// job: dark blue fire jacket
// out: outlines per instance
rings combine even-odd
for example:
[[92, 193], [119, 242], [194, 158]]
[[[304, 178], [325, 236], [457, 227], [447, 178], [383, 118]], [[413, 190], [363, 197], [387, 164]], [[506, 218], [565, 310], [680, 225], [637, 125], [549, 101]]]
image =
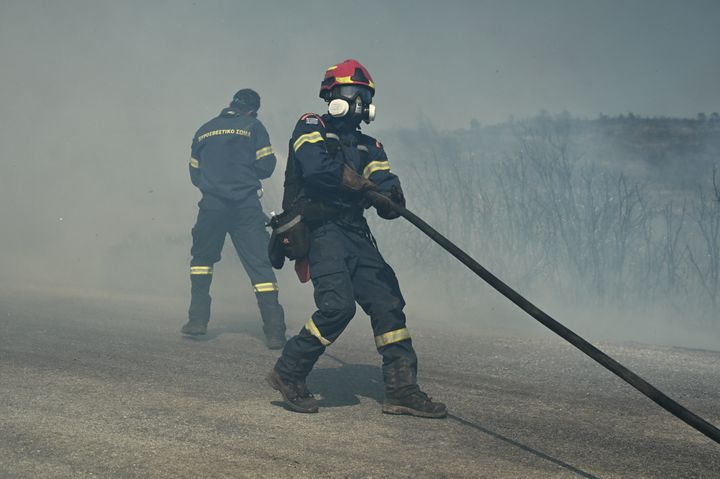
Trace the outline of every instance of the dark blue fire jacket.
[[351, 207], [358, 203], [357, 195], [338, 188], [341, 182], [343, 163], [346, 163], [358, 173], [374, 182], [381, 193], [389, 193], [393, 185], [400, 191], [400, 182], [397, 176], [390, 171], [390, 165], [382, 144], [373, 138], [357, 130], [343, 134], [334, 128], [332, 118], [327, 115], [322, 116], [310, 113], [302, 116], [297, 123], [290, 142], [290, 161], [295, 161], [295, 172], [302, 180], [303, 187], [302, 196], [320, 200], [332, 206]]
[[190, 165], [190, 175], [192, 183], [202, 191], [204, 201], [209, 196], [231, 201], [241, 204], [258, 205], [257, 190], [261, 188], [260, 180], [270, 177], [276, 165], [277, 161], [270, 143], [268, 134], [262, 123], [256, 118], [242, 114], [230, 106], [222, 110], [220, 114], [199, 128], [192, 141]]

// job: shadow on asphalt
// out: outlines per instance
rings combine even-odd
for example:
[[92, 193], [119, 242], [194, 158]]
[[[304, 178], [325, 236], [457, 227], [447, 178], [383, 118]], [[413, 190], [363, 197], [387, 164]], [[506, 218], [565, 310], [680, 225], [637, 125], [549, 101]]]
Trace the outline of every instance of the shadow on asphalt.
[[[307, 384], [310, 391], [321, 398], [318, 404], [320, 408], [345, 407], [360, 404], [360, 397], [370, 398], [377, 402], [382, 403], [384, 391], [382, 380], [382, 373], [379, 367], [360, 364], [349, 364], [343, 362], [340, 368], [313, 369], [307, 379]], [[271, 401], [272, 405], [290, 410], [283, 401]]]
[[[350, 364], [335, 356], [326, 353], [325, 355], [338, 362], [341, 367], [314, 370], [308, 378], [308, 385], [311, 391], [321, 394], [323, 399], [319, 407], [339, 407], [355, 405], [359, 403], [358, 396], [368, 397], [382, 404], [384, 396], [384, 388], [381, 368], [362, 364]], [[448, 418], [462, 425], [479, 431], [495, 439], [520, 449], [586, 479], [600, 479], [595, 476], [536, 449], [453, 414], [448, 414]], [[278, 406], [284, 406], [283, 402], [272, 402]]]
[[240, 334], [252, 337], [261, 341], [264, 341], [264, 335], [261, 329], [262, 325], [258, 322], [240, 321], [229, 323], [229, 324], [224, 321], [218, 326], [214, 326], [212, 321], [210, 321], [207, 334], [200, 336], [181, 335], [182, 337], [188, 340], [193, 341], [203, 342], [212, 340], [223, 334]]
[[384, 389], [380, 367], [361, 364], [350, 364], [343, 362], [339, 368], [314, 369], [308, 377], [308, 388], [321, 396], [320, 407], [342, 407], [360, 404], [359, 396], [372, 399], [379, 403], [383, 401]]

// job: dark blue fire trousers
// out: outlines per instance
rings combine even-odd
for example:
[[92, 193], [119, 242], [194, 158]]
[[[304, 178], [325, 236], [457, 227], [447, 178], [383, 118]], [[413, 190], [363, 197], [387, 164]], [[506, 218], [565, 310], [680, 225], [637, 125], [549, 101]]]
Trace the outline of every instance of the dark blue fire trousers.
[[418, 390], [416, 383], [417, 361], [403, 311], [405, 304], [394, 272], [381, 256], [363, 218], [361, 225], [327, 222], [315, 228], [311, 233], [309, 256], [310, 272], [314, 287], [314, 299], [318, 309], [307, 322], [298, 335], [290, 339], [275, 367], [284, 381], [303, 382], [326, 347], [339, 337], [355, 314], [357, 302], [370, 318], [377, 348], [383, 358], [383, 374], [386, 386], [386, 394], [391, 397], [404, 397]]
[[189, 320], [208, 323], [210, 316], [211, 298], [209, 293], [213, 272], [213, 265], [220, 260], [225, 238], [229, 234], [239, 257], [251, 281], [261, 314], [266, 335], [284, 335], [285, 329], [283, 308], [278, 301], [278, 285], [267, 255], [269, 236], [265, 226], [266, 218], [257, 200], [253, 203], [232, 201], [206, 195], [201, 202], [196, 223], [192, 230], [193, 243], [191, 253], [191, 304], [189, 310]]

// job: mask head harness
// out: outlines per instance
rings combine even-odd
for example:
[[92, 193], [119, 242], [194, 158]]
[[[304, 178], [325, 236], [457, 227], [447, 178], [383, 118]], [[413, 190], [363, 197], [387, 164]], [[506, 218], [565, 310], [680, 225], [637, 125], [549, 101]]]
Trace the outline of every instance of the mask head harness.
[[371, 103], [375, 90], [375, 85], [367, 69], [355, 60], [349, 59], [341, 63], [330, 67], [326, 70], [324, 79], [322, 83], [319, 96], [327, 102], [329, 114], [335, 118], [347, 120], [356, 126], [362, 121], [369, 123], [375, 119], [375, 105]]

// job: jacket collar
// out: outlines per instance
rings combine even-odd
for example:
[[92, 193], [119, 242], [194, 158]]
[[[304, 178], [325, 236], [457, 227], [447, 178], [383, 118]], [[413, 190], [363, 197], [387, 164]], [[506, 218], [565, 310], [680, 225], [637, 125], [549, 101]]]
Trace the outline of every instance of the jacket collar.
[[220, 116], [227, 117], [233, 117], [240, 116], [241, 114], [238, 110], [232, 107], [226, 107], [220, 112]]

